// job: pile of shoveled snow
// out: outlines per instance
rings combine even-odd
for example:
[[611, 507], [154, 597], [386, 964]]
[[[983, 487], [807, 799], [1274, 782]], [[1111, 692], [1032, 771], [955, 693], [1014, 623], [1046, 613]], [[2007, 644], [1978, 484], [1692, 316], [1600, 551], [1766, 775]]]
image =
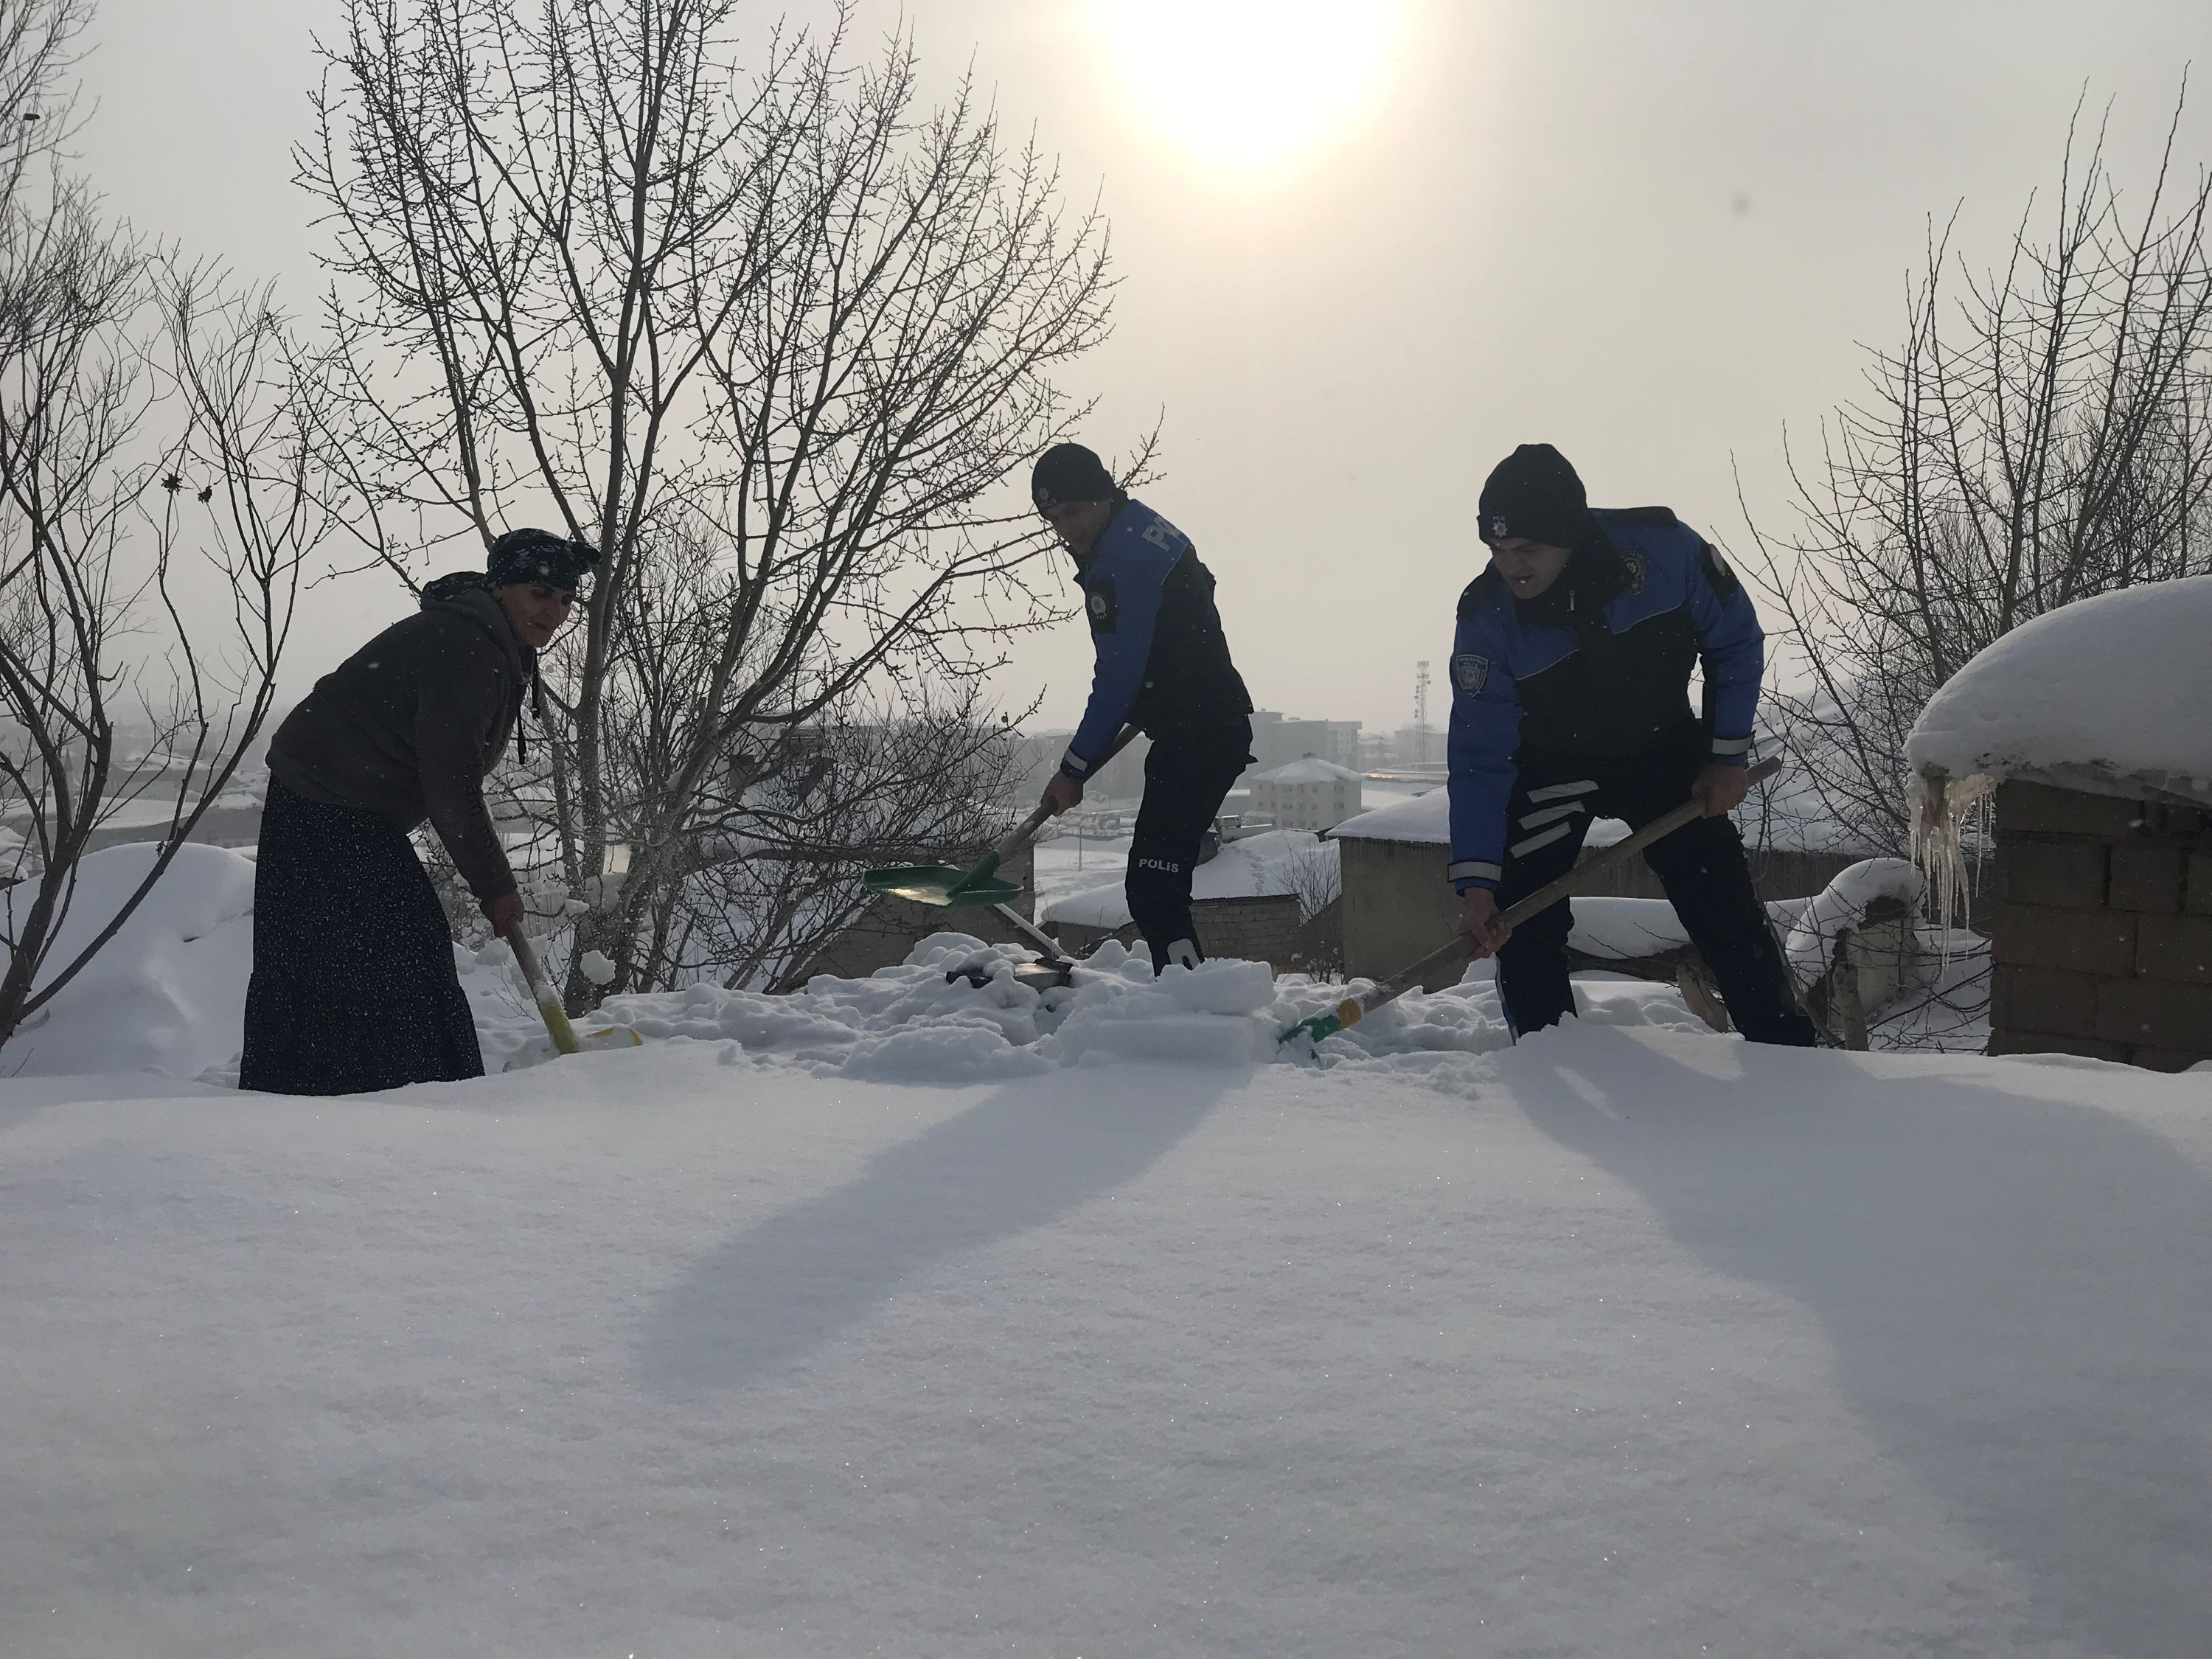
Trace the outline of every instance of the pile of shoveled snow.
[[[746, 1055], [816, 1073], [923, 1084], [979, 1082], [1117, 1061], [1237, 1066], [1275, 1061], [1455, 1077], [1458, 1060], [1507, 1047], [1510, 1040], [1486, 964], [1461, 984], [1431, 994], [1416, 991], [1322, 1045], [1279, 1042], [1280, 1031], [1363, 988], [1273, 975], [1266, 963], [1221, 959], [1154, 976], [1148, 957], [1109, 940], [1074, 968], [1072, 985], [1038, 990], [1017, 981], [1014, 972], [1032, 953], [946, 932], [924, 939], [902, 963], [855, 980], [819, 975], [798, 992], [774, 996], [711, 986], [611, 998], [584, 1027], [628, 1025], [650, 1043], [684, 1040], [732, 1043]], [[1631, 981], [1583, 981], [1583, 1018], [1595, 1023], [1701, 1030], [1671, 987]], [[550, 1045], [513, 1020], [482, 1023], [488, 1068], [535, 1064], [551, 1057]]]
[[[946, 932], [925, 939], [902, 963], [855, 980], [819, 975], [797, 993], [774, 995], [707, 986], [613, 998], [576, 1025], [592, 1047], [594, 1033], [627, 1026], [649, 1042], [714, 1042], [767, 1062], [825, 1074], [914, 1082], [975, 1082], [1118, 1061], [1232, 1065], [1280, 1060], [1453, 1074], [1455, 1060], [1504, 1047], [1509, 1040], [1486, 964], [1461, 985], [1431, 995], [1416, 993], [1318, 1049], [1277, 1044], [1279, 1031], [1359, 988], [1273, 975], [1266, 963], [1221, 959], [1154, 977], [1148, 957], [1109, 940], [1075, 968], [1073, 985], [1038, 992], [1013, 977], [1032, 952]], [[221, 1085], [235, 1084], [251, 959], [253, 861], [235, 851], [190, 843], [114, 939], [0, 1051], [0, 1073], [31, 1076], [143, 1071]], [[495, 1073], [550, 1060], [554, 1051], [504, 942], [455, 950], [456, 968], [475, 1020], [487, 1070]], [[126, 845], [88, 856], [81, 869], [77, 896], [52, 964], [58, 967], [106, 923], [146, 872], [151, 843]], [[1671, 987], [1601, 983], [1583, 987], [1587, 1017], [1602, 1023], [1695, 1028]]]
[[[1033, 953], [948, 931], [926, 938], [902, 963], [856, 980], [819, 975], [798, 992], [775, 995], [706, 986], [612, 998], [577, 1025], [586, 1038], [627, 1026], [648, 1043], [688, 1041], [732, 1045], [732, 1054], [824, 1075], [932, 1083], [985, 1082], [1069, 1066], [1151, 1061], [1204, 1066], [1283, 1062], [1418, 1073], [1459, 1087], [1469, 1060], [1509, 1045], [1490, 963], [1475, 964], [1462, 983], [1432, 994], [1413, 993], [1319, 1047], [1277, 1042], [1279, 1031], [1365, 988], [1273, 975], [1267, 964], [1222, 959], [1154, 977], [1147, 957], [1109, 940], [1074, 968], [1073, 985], [1038, 991], [1014, 977]], [[235, 1083], [251, 954], [252, 861], [234, 851], [191, 844], [113, 942], [0, 1053], [0, 1070], [23, 1076], [143, 1071], [223, 1085]], [[550, 1060], [554, 1051], [503, 942], [455, 950], [456, 968], [473, 1013], [487, 1070], [495, 1073]], [[1594, 955], [1632, 957], [1679, 947], [1685, 938], [1669, 905], [1657, 900], [1587, 899], [1577, 902], [1575, 943]], [[1670, 984], [1578, 976], [1582, 1018], [1596, 1024], [1701, 1030]], [[131, 844], [88, 857], [62, 948], [72, 954], [143, 876], [151, 846]], [[1786, 934], [1807, 901], [1769, 907], [1778, 931]], [[1960, 1026], [1961, 1040], [1939, 1046], [1978, 1046], [1978, 1030]]]
[[1274, 1001], [1273, 981], [1265, 964], [1224, 961], [1173, 970], [1155, 981], [1149, 964], [1111, 944], [1078, 971], [1076, 984], [1040, 991], [1015, 981], [1013, 970], [1032, 953], [950, 933], [930, 936], [902, 964], [857, 980], [819, 975], [797, 994], [768, 995], [703, 985], [681, 991], [613, 997], [599, 1012], [604, 1019], [629, 1025], [647, 1039], [735, 1040], [747, 1050], [820, 1071], [890, 1080], [957, 1082], [988, 1080], [1116, 1056], [1214, 1064], [1249, 1062], [1274, 1036], [1258, 1016]]

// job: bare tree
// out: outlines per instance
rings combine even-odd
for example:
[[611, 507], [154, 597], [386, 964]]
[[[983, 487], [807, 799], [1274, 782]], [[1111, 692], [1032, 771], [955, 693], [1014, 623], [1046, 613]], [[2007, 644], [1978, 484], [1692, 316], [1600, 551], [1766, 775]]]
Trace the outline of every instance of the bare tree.
[[977, 854], [1007, 827], [1008, 814], [1000, 802], [1013, 750], [1006, 726], [982, 721], [971, 703], [940, 709], [923, 702], [875, 711], [775, 739], [789, 753], [739, 756], [733, 769], [720, 830], [703, 845], [697, 875], [656, 911], [651, 936], [653, 970], [664, 981], [707, 969], [726, 985], [783, 991], [800, 981], [819, 945], [857, 920], [868, 902], [860, 875], [868, 866], [938, 861], [950, 852]]
[[[726, 771], [702, 787], [691, 860], [659, 888], [641, 921], [637, 979], [662, 986], [708, 978], [732, 988], [782, 991], [799, 982], [826, 942], [860, 919], [871, 899], [860, 878], [867, 868], [980, 854], [1012, 822], [1003, 800], [1015, 753], [1010, 726], [981, 720], [972, 704], [944, 710], [923, 703], [871, 708], [858, 698], [842, 717], [811, 726], [763, 732], [774, 750], [732, 754]], [[612, 848], [610, 870], [573, 893], [557, 879], [550, 766], [508, 766], [487, 784], [487, 805], [518, 855], [523, 896], [552, 971], [580, 968], [586, 949], [573, 932], [576, 921], [616, 899], [629, 879], [626, 846]], [[475, 948], [489, 940], [489, 927], [458, 872], [434, 841], [425, 847], [427, 866], [457, 937]]]
[[1976, 276], [1951, 249], [1954, 223], [1930, 231], [1924, 267], [1908, 297], [1904, 343], [1872, 358], [1869, 397], [1826, 423], [1821, 465], [1808, 475], [1792, 465], [1802, 528], [1795, 538], [1771, 541], [1753, 526], [1759, 575], [1781, 607], [1787, 656], [1803, 674], [1802, 690], [1772, 699], [1824, 810], [1860, 844], [1901, 854], [1909, 847], [1902, 743], [1930, 695], [1973, 655], [2015, 626], [2074, 599], [2136, 584], [2212, 571], [2212, 281], [2205, 238], [2212, 178], [2184, 184], [2175, 155], [2179, 104], [2144, 199], [2128, 203], [2106, 167], [2102, 126], [2084, 160], [2077, 153], [2078, 108], [2045, 232], [2031, 201], [1999, 266]]
[[1317, 841], [1316, 844], [1293, 854], [1287, 865], [1288, 888], [1298, 903], [1299, 921], [1293, 948], [1297, 968], [1316, 980], [1328, 981], [1341, 979], [1344, 967], [1341, 918], [1342, 880], [1340, 844]]
[[[104, 225], [91, 192], [64, 165], [71, 112], [62, 86], [89, 9], [84, 0], [0, 0], [0, 824], [7, 827], [0, 901], [0, 1043], [71, 981], [154, 887], [181, 842], [227, 787], [268, 714], [301, 565], [323, 527], [307, 445], [313, 382], [264, 294], [235, 292], [214, 271]], [[94, 834], [119, 810], [147, 796], [166, 807], [158, 853], [118, 909], [64, 962], [54, 957]], [[125, 744], [122, 727], [150, 724], [150, 738]]]
[[[1078, 417], [1050, 377], [1104, 337], [1109, 291], [1103, 223], [1093, 212], [1063, 217], [1054, 174], [1033, 149], [1011, 151], [964, 86], [945, 109], [918, 108], [915, 57], [902, 40], [863, 69], [844, 64], [844, 19], [824, 41], [773, 33], [744, 49], [732, 0], [349, 0], [345, 39], [328, 53], [317, 142], [299, 155], [301, 181], [328, 207], [335, 355], [353, 369], [330, 453], [354, 471], [364, 550], [404, 574], [455, 538], [475, 556], [499, 530], [536, 519], [599, 545], [604, 562], [575, 641], [545, 665], [562, 719], [544, 811], [566, 884], [589, 902], [578, 937], [616, 963], [615, 990], [666, 982], [671, 898], [777, 780], [759, 771], [735, 794], [721, 788], [735, 763], [774, 766], [808, 752], [791, 734], [849, 723], [854, 699], [927, 689], [933, 707], [969, 708], [1004, 632], [1044, 618], [1035, 525], [1001, 481]], [[728, 972], [778, 952], [731, 939], [715, 965]], [[942, 777], [884, 784], [942, 797]], [[629, 860], [620, 884], [601, 880], [618, 845]], [[571, 1001], [592, 994], [572, 968]]]

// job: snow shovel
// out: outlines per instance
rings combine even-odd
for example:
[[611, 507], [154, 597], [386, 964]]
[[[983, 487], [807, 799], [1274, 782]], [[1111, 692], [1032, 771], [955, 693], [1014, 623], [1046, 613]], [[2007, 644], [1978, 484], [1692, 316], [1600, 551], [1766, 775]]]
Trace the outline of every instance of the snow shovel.
[[[593, 1051], [643, 1046], [642, 1034], [629, 1026], [611, 1024], [578, 1036], [566, 1014], [564, 1006], [527, 938], [518, 927], [507, 936], [557, 1054], [572, 1055], [589, 1049]], [[512, 1070], [518, 1062], [510, 1059], [507, 1067]]]
[[[1057, 941], [1008, 905], [1000, 902], [991, 907], [1017, 934], [1041, 954], [1036, 961], [1016, 965], [1012, 974], [1016, 981], [1040, 991], [1071, 984], [1073, 963], [1062, 953]], [[988, 975], [974, 969], [956, 969], [946, 972], [947, 984], [963, 980], [979, 990], [990, 983]]]
[[507, 936], [532, 995], [556, 1050], [562, 1055], [574, 1055], [582, 1051], [561, 1000], [550, 983], [536, 953], [519, 925], [510, 929]]
[[[1510, 927], [1516, 927], [1557, 902], [1585, 890], [1593, 879], [1702, 815], [1698, 803], [1691, 801], [1675, 808], [1613, 846], [1596, 853], [1569, 872], [1508, 908], [1501, 918]], [[1358, 996], [1344, 1000], [1334, 1010], [1293, 1024], [1281, 1033], [1279, 1041], [1286, 1042], [1303, 1033], [1310, 1035], [1316, 1043], [1352, 1025], [1423, 982], [1438, 969], [1469, 958], [1473, 943], [1466, 935], [1457, 935], [1449, 943]], [[1778, 755], [1759, 763], [1748, 771], [1748, 781], [1755, 783], [1778, 773], [1783, 762]]]
[[[898, 866], [866, 871], [862, 878], [867, 891], [890, 895], [926, 905], [952, 908], [1002, 905], [1020, 896], [1020, 885], [995, 875], [1003, 862], [1018, 855], [1031, 842], [1053, 814], [1042, 802], [1035, 811], [1001, 841], [971, 870], [963, 871], [950, 866]], [[1138, 734], [1136, 726], [1125, 726], [1097, 764], [1101, 767], [1115, 757]]]

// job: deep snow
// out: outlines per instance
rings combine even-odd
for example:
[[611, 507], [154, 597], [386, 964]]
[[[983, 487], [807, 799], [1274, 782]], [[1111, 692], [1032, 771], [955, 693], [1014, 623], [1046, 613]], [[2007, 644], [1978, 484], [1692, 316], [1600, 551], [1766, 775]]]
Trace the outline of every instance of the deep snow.
[[[1110, 945], [1055, 993], [1014, 984], [1012, 952], [944, 933], [900, 968], [775, 999], [708, 989], [608, 1003], [647, 1044], [551, 1062], [499, 945], [462, 961], [494, 1076], [335, 1102], [246, 1096], [189, 1079], [234, 1049], [250, 862], [191, 848], [191, 864], [35, 1037], [46, 1061], [0, 1085], [0, 1655], [480, 1655], [1796, 1656], [1988, 1654], [2059, 1659], [2201, 1659], [2212, 1618], [2212, 1460], [2203, 1388], [2212, 1343], [2212, 1073], [2169, 1078], [2089, 1061], [1765, 1050], [1706, 1033], [1665, 986], [1584, 978], [1582, 1020], [1510, 1047], [1487, 980], [1407, 998], [1315, 1051], [1277, 1049], [1274, 1030], [1341, 992], [1231, 962], [1160, 979]], [[1589, 937], [1650, 941], [1662, 906], [1581, 905]], [[122, 848], [86, 863], [95, 883], [129, 876]]]
[[[234, 1079], [251, 960], [254, 866], [251, 857], [232, 849], [188, 842], [179, 848], [167, 872], [109, 943], [0, 1049], [0, 1076], [155, 1069], [188, 1079], [228, 1064]], [[82, 859], [64, 922], [42, 967], [39, 988], [51, 984], [109, 922], [149, 871], [159, 848], [154, 842], [131, 842], [91, 854]], [[17, 924], [11, 906], [29, 902], [32, 884], [0, 890], [0, 908], [11, 937]]]
[[33, 1655], [1340, 1655], [2197, 1656], [2212, 1625], [2212, 1474], [2203, 1406], [2212, 1301], [2212, 1082], [2094, 1064], [1765, 1051], [1705, 1034], [1587, 1022], [1421, 1079], [1369, 1068], [1091, 1063], [985, 1085], [888, 1085], [685, 1041], [373, 1098], [298, 1102], [137, 1079], [1, 1085], [0, 1651]]

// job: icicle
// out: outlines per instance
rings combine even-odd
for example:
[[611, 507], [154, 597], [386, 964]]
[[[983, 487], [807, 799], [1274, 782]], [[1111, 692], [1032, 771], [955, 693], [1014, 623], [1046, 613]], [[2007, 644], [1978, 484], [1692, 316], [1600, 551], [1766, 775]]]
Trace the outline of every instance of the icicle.
[[1966, 820], [1989, 798], [1994, 780], [1978, 773], [1959, 780], [1933, 771], [1921, 774], [1911, 791], [1913, 803], [1911, 834], [1913, 860], [1927, 878], [1934, 903], [1934, 918], [1943, 933], [1942, 963], [1948, 967], [1950, 951], [1949, 940], [1954, 916], [1961, 926], [1968, 921], [1966, 898], [1972, 890], [1966, 878], [1962, 842]]

